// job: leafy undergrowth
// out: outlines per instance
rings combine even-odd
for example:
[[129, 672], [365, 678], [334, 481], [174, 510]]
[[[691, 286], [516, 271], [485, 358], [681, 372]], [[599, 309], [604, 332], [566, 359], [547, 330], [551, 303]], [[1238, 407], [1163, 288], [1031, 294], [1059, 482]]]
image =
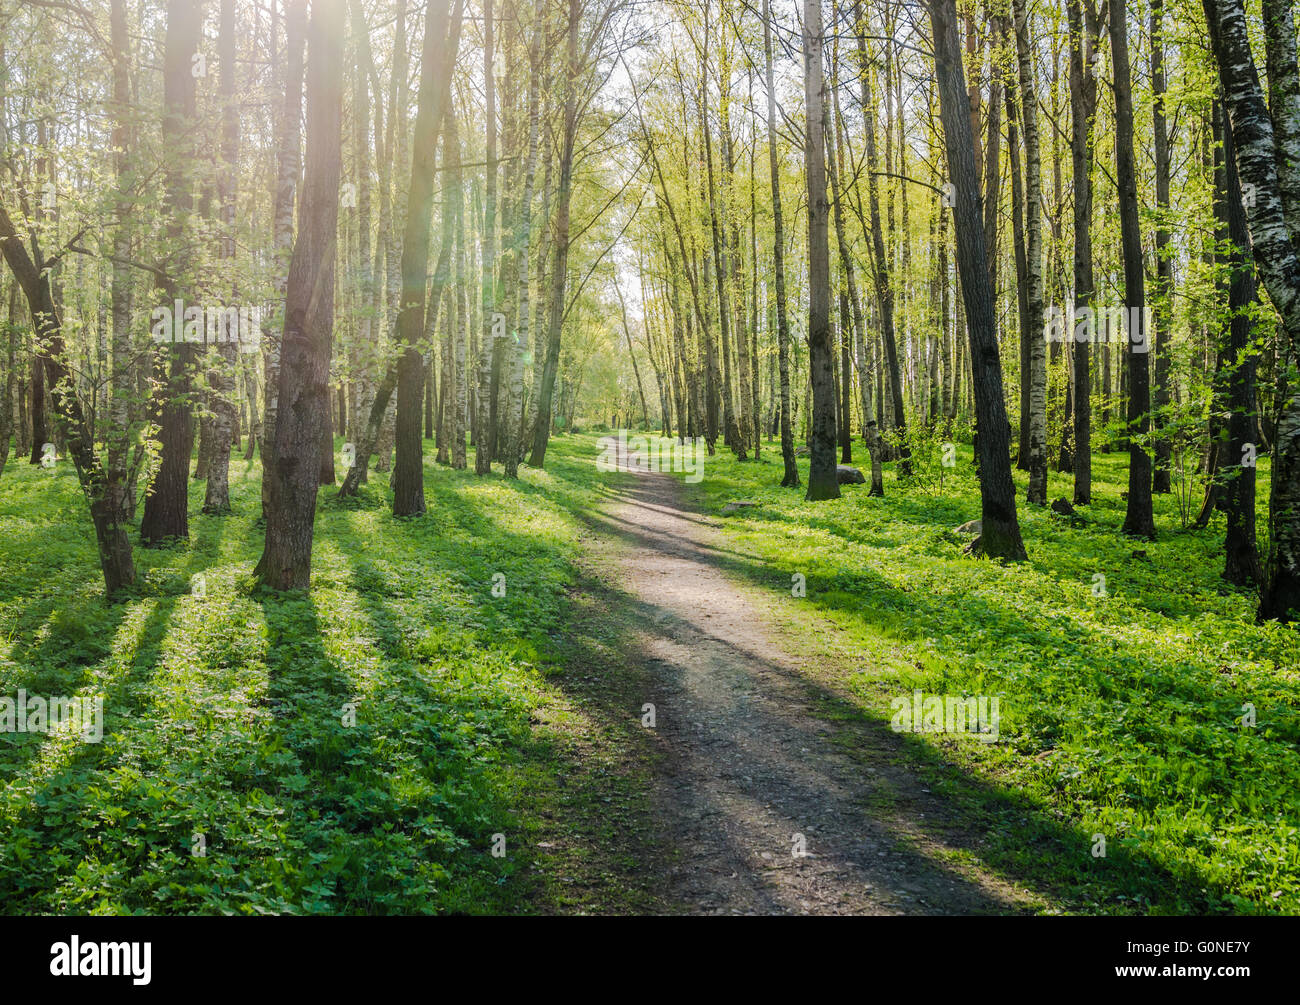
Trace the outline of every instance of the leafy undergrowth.
[[554, 887], [575, 881], [539, 861], [540, 834], [556, 839], [555, 806], [570, 807], [558, 841], [574, 846], [564, 863], [579, 877], [603, 864], [583, 861], [582, 848], [599, 845], [612, 799], [625, 802], [618, 826], [628, 831], [639, 784], [624, 771], [588, 770], [575, 751], [598, 724], [550, 663], [562, 647], [580, 513], [618, 476], [596, 474], [591, 443], [561, 439], [552, 446], [545, 472], [522, 468], [518, 484], [461, 472], [426, 466], [427, 516], [403, 521], [392, 518], [386, 474], [374, 474], [357, 502], [340, 505], [321, 492], [311, 595], [277, 596], [253, 587], [250, 574], [261, 550], [259, 465], [232, 462], [233, 516], [201, 516], [202, 482], [191, 483], [191, 540], [168, 548], [135, 552], [143, 584], [131, 602], [105, 605], [87, 514], [71, 469], [62, 462], [53, 472], [12, 461], [0, 483], [0, 695], [103, 696], [103, 742], [89, 744], [69, 735], [0, 732], [0, 910], [13, 913], [399, 913], [634, 909], [609, 882], [576, 902]]
[[[1008, 564], [965, 557], [955, 527], [981, 514], [969, 447], [939, 485], [903, 485], [886, 465], [885, 499], [868, 498], [865, 486], [845, 486], [840, 500], [806, 504], [802, 490], [780, 490], [780, 444], [768, 448], [760, 465], [710, 457], [695, 495], [703, 509], [717, 516], [726, 502], [746, 498], [758, 504], [726, 517], [733, 548], [721, 561], [734, 577], [768, 588], [776, 621], [823, 658], [808, 672], [845, 716], [889, 731], [894, 699], [923, 694], [999, 698], [999, 742], [933, 733], [896, 733], [900, 762], [919, 768], [975, 834], [970, 852], [988, 868], [1048, 894], [1068, 911], [1135, 913], [1300, 913], [1300, 639], [1295, 628], [1254, 623], [1254, 598], [1221, 582], [1223, 517], [1205, 531], [1183, 531], [1172, 496], [1156, 496], [1157, 542], [1122, 537], [1127, 455], [1094, 455], [1094, 501], [1075, 523], [1024, 503], [1024, 473], [1017, 472], [1018, 507], [1029, 563]], [[1071, 475], [1051, 474], [1048, 499], [1071, 495]], [[1267, 467], [1260, 476], [1260, 528], [1266, 524]], [[791, 596], [795, 573], [806, 576], [806, 599]]]

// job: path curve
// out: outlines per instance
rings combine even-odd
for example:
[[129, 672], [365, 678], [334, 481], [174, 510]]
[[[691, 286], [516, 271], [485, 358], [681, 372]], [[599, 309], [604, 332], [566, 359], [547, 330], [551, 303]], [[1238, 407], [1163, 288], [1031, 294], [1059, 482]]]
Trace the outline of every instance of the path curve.
[[667, 474], [635, 473], [591, 521], [588, 558], [634, 609], [623, 621], [635, 638], [625, 658], [640, 662], [655, 714], [654, 739], [661, 756], [650, 803], [667, 855], [645, 867], [662, 869], [663, 899], [680, 911], [709, 914], [960, 914], [1017, 913], [1026, 910], [1028, 894], [977, 868], [956, 865], [932, 827], [910, 826], [909, 822], [933, 824], [945, 809], [898, 761], [898, 754], [866, 733], [852, 742], [882, 744], [867, 768], [832, 742], [840, 725], [812, 715], [815, 688], [769, 629], [764, 597], [726, 577], [718, 561], [728, 547], [718, 523], [692, 510], [682, 483]]

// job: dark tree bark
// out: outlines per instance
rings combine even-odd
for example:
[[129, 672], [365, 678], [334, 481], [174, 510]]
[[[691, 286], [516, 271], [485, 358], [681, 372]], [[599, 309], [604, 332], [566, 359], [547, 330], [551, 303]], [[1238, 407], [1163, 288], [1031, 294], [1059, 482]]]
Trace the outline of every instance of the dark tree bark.
[[264, 475], [268, 485], [264, 550], [253, 574], [262, 584], [276, 590], [308, 589], [310, 580], [315, 511], [319, 482], [321, 430], [330, 428], [329, 371], [332, 343], [336, 241], [341, 166], [344, 0], [314, 0], [309, 28], [306, 76], [306, 163], [296, 239], [289, 270], [281, 360], [279, 398], [284, 406], [276, 415], [274, 462]]
[[859, 72], [864, 119], [871, 229], [875, 262], [874, 277], [881, 322], [880, 334], [883, 345], [894, 428], [899, 438], [900, 472], [905, 475], [910, 472], [910, 450], [906, 435], [906, 420], [896, 339], [894, 287], [889, 275], [889, 259], [886, 254], [881, 224], [877, 178], [878, 168], [874, 105], [871, 97], [870, 64], [867, 58], [865, 38], [867, 27], [859, 8], [858, 38]]
[[968, 110], [969, 98], [965, 83], [954, 0], [930, 0], [929, 11], [934, 41], [936, 70], [947, 159], [955, 193], [953, 210], [959, 275], [968, 324], [978, 440], [977, 450], [981, 488], [982, 530], [973, 547], [990, 556], [1022, 561], [1026, 555], [1019, 528], [1009, 454], [1010, 431], [1006, 416], [990, 279], [981, 218], [981, 203]]
[[[187, 219], [193, 207], [191, 168], [193, 156], [191, 135], [196, 126], [196, 88], [190, 62], [199, 45], [203, 17], [202, 6], [189, 0], [170, 0], [164, 55], [164, 88], [163, 141], [167, 152], [165, 174], [169, 278], [159, 278], [162, 295], [168, 303], [181, 296], [190, 283], [180, 284], [175, 275], [189, 266], [175, 259], [188, 251], [181, 247], [187, 232]], [[165, 385], [165, 397], [155, 417], [159, 427], [160, 464], [147, 492], [140, 534], [146, 545], [188, 537], [188, 481], [194, 434], [194, 422], [190, 400], [193, 347], [187, 344], [174, 344], [156, 349], [156, 378]]]
[[421, 426], [424, 366], [419, 344], [424, 331], [436, 143], [449, 93], [450, 77], [448, 70], [458, 46], [463, 0], [457, 0], [450, 44], [447, 36], [448, 0], [439, 0], [427, 9], [416, 117], [413, 135], [409, 193], [401, 256], [401, 308], [397, 318], [398, 340], [402, 347], [398, 365], [393, 512], [395, 516], [418, 516], [425, 512]]
[[800, 479], [794, 451], [791, 411], [790, 366], [790, 337], [787, 310], [784, 251], [784, 228], [776, 134], [776, 105], [775, 101], [770, 0], [763, 0], [763, 8], [769, 166], [774, 224], [774, 264], [775, 310], [778, 339], [778, 362], [780, 374], [780, 428], [783, 469], [782, 487], [799, 487]]
[[[388, 367], [376, 389], [365, 428], [355, 448], [355, 461], [338, 493], [340, 498], [354, 496], [382, 435], [394, 389], [398, 390], [398, 412], [405, 420], [395, 432], [400, 442], [404, 435], [406, 446], [399, 452], [398, 469], [393, 473], [394, 516], [417, 515], [424, 512], [421, 413], [423, 390], [423, 358], [417, 346], [424, 331], [434, 157], [437, 127], [441, 124], [449, 97], [450, 75], [441, 72], [458, 50], [463, 0], [457, 0], [448, 33], [447, 0], [440, 0], [426, 26], [411, 175], [402, 251], [402, 307], [397, 316], [397, 337], [404, 348]], [[407, 380], [407, 398], [402, 397], [401, 380]], [[405, 399], [406, 412], [399, 407]]]
[[1156, 535], [1155, 519], [1151, 507], [1151, 457], [1135, 435], [1145, 434], [1151, 430], [1151, 382], [1149, 333], [1146, 329], [1146, 270], [1142, 255], [1142, 233], [1138, 219], [1137, 170], [1133, 158], [1133, 94], [1129, 69], [1127, 9], [1123, 0], [1108, 0], [1110, 7], [1110, 50], [1115, 69], [1115, 181], [1119, 189], [1120, 240], [1124, 251], [1124, 302], [1127, 340], [1128, 374], [1128, 507], [1124, 515], [1124, 534], [1154, 539]]
[[1232, 129], [1219, 108], [1215, 110], [1223, 145], [1216, 152], [1216, 216], [1220, 223], [1220, 248], [1230, 248], [1226, 255], [1229, 317], [1221, 355], [1222, 370], [1228, 375], [1227, 388], [1215, 388], [1221, 395], [1226, 389], [1229, 408], [1227, 463], [1216, 472], [1216, 481], [1226, 473], [1222, 504], [1227, 517], [1223, 579], [1238, 586], [1261, 583], [1255, 528], [1256, 514], [1256, 468], [1252, 459], [1246, 460], [1248, 451], [1253, 452], [1254, 442], [1256, 359], [1248, 350], [1252, 332], [1251, 308], [1257, 303], [1257, 288], [1250, 252], [1250, 242], [1236, 164]]
[[[835, 230], [845, 288], [841, 295], [843, 392], [842, 397], [842, 461], [847, 463], [852, 459], [844, 443], [850, 435], [849, 425], [851, 376], [850, 359], [850, 341], [854, 342], [862, 394], [864, 435], [870, 459], [871, 475], [870, 496], [884, 496], [878, 432], [870, 400], [870, 376], [866, 371], [861, 350], [866, 337], [864, 318], [856, 281], [856, 272], [845, 229], [840, 178], [842, 163], [840, 156], [838, 102], [837, 98], [833, 103], [836, 110], [836, 142], [828, 157]], [[849, 307], [852, 311], [852, 330], [849, 326]]]
[[1157, 272], [1153, 292], [1154, 339], [1152, 348], [1155, 354], [1154, 379], [1154, 426], [1157, 432], [1153, 478], [1153, 493], [1168, 494], [1171, 490], [1171, 442], [1162, 432], [1169, 400], [1170, 348], [1168, 342], [1172, 314], [1173, 278], [1173, 263], [1168, 217], [1170, 202], [1170, 153], [1164, 101], [1166, 90], [1164, 59], [1163, 0], [1150, 0], [1151, 45], [1150, 64], [1153, 98], [1153, 141], [1157, 219], [1155, 246]]
[[1048, 469], [1047, 419], [1047, 347], [1043, 338], [1044, 292], [1041, 205], [1041, 160], [1037, 113], [1038, 98], [1033, 62], [1029, 19], [1025, 0], [1013, 0], [1014, 26], [1019, 73], [1019, 94], [1025, 146], [1025, 166], [1026, 284], [1025, 297], [1028, 374], [1022, 377], [1028, 384], [1028, 463], [1029, 477], [1027, 500], [1030, 504], [1046, 505]]
[[35, 326], [36, 350], [42, 360], [55, 412], [63, 428], [67, 450], [73, 462], [81, 488], [88, 500], [108, 599], [116, 600], [135, 583], [135, 571], [128, 527], [135, 499], [128, 482], [110, 477], [95, 451], [94, 433], [83, 412], [68, 365], [60, 316], [51, 287], [51, 271], [33, 262], [4, 205], [0, 203], [0, 248], [26, 298]]
[[[1292, 355], [1300, 346], [1300, 267], [1285, 195], [1300, 167], [1285, 150], [1288, 128], [1276, 129], [1265, 102], [1249, 40], [1244, 9], [1240, 0], [1205, 0], [1204, 4], [1234, 145], [1236, 166], [1242, 183], [1252, 185], [1254, 197], [1244, 208], [1254, 255], [1263, 283], [1279, 313]], [[1294, 620], [1300, 610], [1300, 404], [1293, 386], [1278, 417], [1274, 442], [1270, 512], [1270, 545], [1258, 615], [1260, 619]], [[1280, 47], [1292, 54], [1290, 75], [1294, 76], [1294, 22], [1275, 7], [1265, 13], [1273, 31], [1287, 35]], [[1279, 119], [1289, 115], [1288, 102], [1282, 97], [1296, 85], [1284, 79], [1285, 53], [1280, 65], [1270, 66], [1270, 79], [1282, 89], [1275, 104]]]
[[33, 354], [30, 389], [31, 448], [29, 460], [29, 464], [39, 466], [44, 445], [49, 439], [49, 432], [47, 426], [45, 393], [46, 381], [41, 355]]
[[274, 464], [275, 432], [278, 421], [281, 349], [289, 266], [294, 240], [294, 213], [301, 162], [301, 128], [305, 33], [307, 10], [307, 0], [286, 0], [286, 67], [284, 81], [284, 99], [276, 127], [277, 164], [274, 203], [273, 238], [277, 303], [281, 323], [278, 330], [272, 323], [263, 326], [264, 359], [263, 465], [262, 503], [265, 516], [269, 486], [266, 473]]
[[[1094, 284], [1091, 241], [1093, 144], [1091, 133], [1097, 93], [1094, 58], [1099, 42], [1098, 15], [1090, 0], [1066, 0], [1070, 35], [1070, 88], [1072, 115], [1071, 151], [1072, 155], [1074, 243], [1073, 250], [1074, 305], [1076, 316], [1092, 310]], [[1079, 339], [1076, 332], [1070, 332], [1073, 397], [1074, 447], [1073, 462], [1073, 501], [1075, 505], [1089, 504], [1091, 500], [1091, 441], [1090, 330], [1086, 328], [1087, 338]]]
[[[235, 368], [240, 347], [228, 340], [231, 333], [226, 331], [227, 339], [217, 345], [214, 364], [209, 370], [211, 420], [209, 430], [210, 439], [203, 513], [224, 514], [231, 511], [229, 491], [229, 460], [237, 421]], [[235, 98], [235, 0], [221, 0], [219, 23], [220, 96], [222, 105], [221, 170], [217, 180], [222, 230], [219, 249], [219, 260], [230, 263], [235, 257], [236, 182], [239, 145], [239, 110]], [[239, 338], [246, 338], [248, 333], [236, 332]]]
[[810, 377], [812, 392], [811, 457], [806, 499], [813, 501], [840, 497], [836, 460], [836, 410], [831, 335], [828, 214], [825, 155], [826, 85], [823, 67], [823, 33], [821, 0], [804, 0], [804, 86], [807, 114], [805, 149], [808, 203], [809, 311], [808, 334]]

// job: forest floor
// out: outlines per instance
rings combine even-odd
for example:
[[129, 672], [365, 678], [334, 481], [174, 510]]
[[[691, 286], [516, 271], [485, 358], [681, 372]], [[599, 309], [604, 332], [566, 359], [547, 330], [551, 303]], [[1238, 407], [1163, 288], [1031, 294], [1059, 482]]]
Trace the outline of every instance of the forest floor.
[[1040, 900], [984, 869], [963, 861], [957, 850], [980, 839], [900, 758], [899, 737], [860, 717], [824, 716], [825, 709], [847, 708], [847, 697], [809, 679], [775, 624], [770, 596], [726, 576], [717, 559], [731, 553], [715, 520], [705, 518], [689, 503], [684, 485], [670, 474], [637, 474], [591, 520], [584, 542], [594, 576], [607, 584], [606, 627], [624, 641], [618, 656], [645, 682], [644, 700], [653, 705], [657, 766], [652, 779], [657, 842], [668, 854], [640, 863], [640, 872], [662, 872], [656, 883], [667, 909], [698, 913], [937, 914], [1002, 913], [1043, 907]]
[[[394, 520], [386, 475], [375, 471], [355, 501], [321, 490], [310, 593], [269, 594], [250, 577], [261, 549], [259, 461], [231, 460], [232, 514], [200, 514], [204, 483], [191, 481], [189, 539], [136, 552], [139, 586], [121, 602], [106, 604], [84, 500], [66, 460], [48, 469], [11, 460], [0, 481], [0, 695], [103, 698], [102, 737], [0, 729], [0, 913], [331, 914], [498, 913], [1300, 913], [1300, 635], [1291, 627], [1255, 624], [1253, 595], [1221, 583], [1222, 517], [1201, 532], [1184, 525], [1195, 492], [1156, 497], [1157, 542], [1122, 537], [1126, 458], [1094, 454], [1094, 503], [1073, 520], [1021, 505], [1028, 562], [1007, 564], [967, 557], [953, 528], [979, 515], [978, 486], [965, 445], [947, 470], [918, 435], [911, 479], [886, 466], [884, 499], [846, 485], [842, 498], [811, 504], [780, 482], [780, 452], [767, 443], [761, 463], [709, 456], [702, 481], [597, 469], [598, 434], [557, 436], [541, 470], [521, 467], [518, 481], [440, 467], [426, 450], [426, 515]], [[1000, 700], [999, 737], [894, 730], [894, 706], [917, 693]], [[1069, 474], [1050, 473], [1049, 498], [1069, 494]]]

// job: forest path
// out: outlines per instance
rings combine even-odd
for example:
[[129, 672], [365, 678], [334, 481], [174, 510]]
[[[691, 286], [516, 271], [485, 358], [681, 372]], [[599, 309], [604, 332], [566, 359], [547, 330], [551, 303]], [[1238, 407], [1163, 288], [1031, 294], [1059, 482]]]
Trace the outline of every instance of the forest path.
[[[801, 676], [796, 645], [783, 645], [762, 592], [731, 580], [721, 567], [736, 559], [717, 522], [692, 510], [686, 488], [672, 475], [636, 473], [589, 522], [583, 562], [608, 588], [599, 618], [619, 627], [618, 667], [607, 666], [608, 679], [639, 679], [655, 709], [649, 826], [662, 853], [636, 863], [637, 878], [656, 891], [666, 909], [701, 914], [956, 914], [1019, 913], [1040, 906], [1037, 898], [979, 867], [974, 857], [955, 850], [979, 845], [979, 835], [946, 816], [944, 803], [922, 786], [893, 734], [854, 715], [817, 716], [828, 699], [844, 710], [832, 691]], [[624, 688], [619, 698], [630, 716], [642, 717], [642, 703]], [[806, 856], [794, 855], [797, 834], [806, 840]]]

